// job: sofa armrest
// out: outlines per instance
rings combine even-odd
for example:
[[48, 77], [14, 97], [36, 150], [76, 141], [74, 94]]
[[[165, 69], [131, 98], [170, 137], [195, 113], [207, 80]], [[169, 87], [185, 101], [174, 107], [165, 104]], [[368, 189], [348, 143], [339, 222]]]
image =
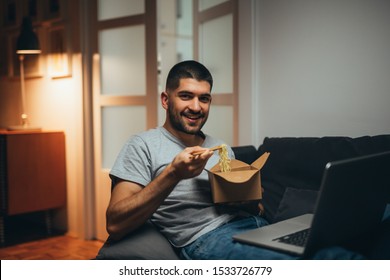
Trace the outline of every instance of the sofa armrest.
[[118, 241], [113, 241], [109, 237], [98, 253], [96, 257], [97, 260], [129, 260], [133, 259], [156, 260], [175, 260], [179, 258], [174, 249], [169, 242], [157, 229], [149, 220], [145, 225]]

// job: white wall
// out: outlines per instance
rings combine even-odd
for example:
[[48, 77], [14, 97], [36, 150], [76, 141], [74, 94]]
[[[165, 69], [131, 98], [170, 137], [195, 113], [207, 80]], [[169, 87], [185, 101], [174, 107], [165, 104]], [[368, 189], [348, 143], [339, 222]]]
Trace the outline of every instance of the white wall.
[[[316, 136], [335, 135], [356, 136], [390, 133], [390, 1], [384, 0], [260, 0], [246, 1], [253, 6], [254, 14], [249, 32], [255, 33], [255, 37], [244, 49], [253, 48], [252, 55], [252, 76], [256, 81], [252, 85], [252, 94], [246, 97], [257, 102], [258, 113], [253, 109], [251, 113], [256, 119], [250, 128], [243, 129], [245, 133], [251, 134], [252, 144], [260, 144], [265, 136]], [[248, 138], [241, 138], [242, 142], [248, 142]], [[248, 113], [241, 110], [241, 116]], [[244, 77], [240, 82], [246, 82]]]
[[255, 26], [254, 22], [255, 18], [255, 9], [254, 11], [255, 0], [243, 0], [238, 2], [239, 4], [239, 22], [238, 33], [239, 49], [238, 47], [239, 57], [238, 64], [239, 80], [238, 84], [239, 88], [238, 104], [239, 120], [239, 135], [238, 139], [239, 145], [258, 144], [256, 141], [260, 137], [257, 137], [258, 130], [257, 119], [259, 119], [256, 114], [259, 110], [256, 110], [256, 99], [258, 95], [254, 94], [257, 92], [255, 84], [256, 80], [255, 57], [255, 43], [254, 45]]

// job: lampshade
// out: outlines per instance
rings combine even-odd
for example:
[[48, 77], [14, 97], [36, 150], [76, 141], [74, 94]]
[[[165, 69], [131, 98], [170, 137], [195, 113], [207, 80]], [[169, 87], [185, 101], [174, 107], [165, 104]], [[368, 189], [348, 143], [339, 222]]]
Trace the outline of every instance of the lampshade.
[[36, 54], [41, 53], [41, 52], [37, 35], [34, 33], [31, 19], [28, 17], [24, 17], [23, 20], [20, 34], [17, 40], [16, 49], [17, 54]]

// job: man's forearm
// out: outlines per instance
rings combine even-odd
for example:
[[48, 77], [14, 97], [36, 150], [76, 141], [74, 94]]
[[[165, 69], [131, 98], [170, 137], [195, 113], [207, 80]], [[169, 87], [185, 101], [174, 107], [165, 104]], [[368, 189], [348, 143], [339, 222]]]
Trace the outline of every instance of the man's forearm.
[[116, 240], [123, 238], [127, 234], [136, 229], [147, 221], [162, 203], [180, 180], [174, 173], [170, 165], [168, 165], [163, 172], [150, 183], [141, 190], [128, 197], [125, 198], [110, 206], [107, 210], [107, 230], [111, 237]]
[[[120, 239], [146, 222], [163, 202], [172, 191], [179, 181], [183, 179], [193, 178], [197, 176], [203, 171], [208, 159], [212, 156], [213, 152], [200, 147], [193, 147], [185, 149], [175, 157], [171, 163], [154, 179], [146, 186], [142, 188], [137, 184], [128, 182], [124, 182], [128, 186], [119, 183], [114, 187], [111, 198], [110, 204], [107, 210], [107, 232], [115, 239]], [[200, 150], [204, 152], [195, 157], [191, 154]]]

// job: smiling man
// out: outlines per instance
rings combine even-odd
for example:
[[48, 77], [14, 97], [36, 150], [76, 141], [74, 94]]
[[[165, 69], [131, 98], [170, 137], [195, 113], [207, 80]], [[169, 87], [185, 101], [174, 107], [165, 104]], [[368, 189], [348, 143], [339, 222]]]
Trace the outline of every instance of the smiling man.
[[[223, 141], [204, 134], [201, 129], [206, 122], [209, 114], [212, 99], [211, 92], [213, 81], [211, 74], [204, 65], [192, 60], [176, 64], [168, 74], [165, 91], [161, 95], [161, 105], [166, 111], [166, 119], [164, 125], [133, 136], [124, 145], [110, 173], [112, 184], [111, 197], [107, 211], [107, 230], [112, 239], [119, 240], [142, 225], [149, 219], [153, 222], [185, 259], [283, 259], [292, 257], [280, 253], [234, 242], [231, 235], [267, 224], [265, 220], [256, 214], [245, 213], [227, 205], [220, 205], [212, 203], [212, 196], [206, 168], [210, 168], [219, 162], [218, 152], [213, 152], [208, 148], [223, 144]], [[229, 156], [234, 157], [232, 150], [228, 147]], [[196, 152], [201, 154], [192, 156]]]

